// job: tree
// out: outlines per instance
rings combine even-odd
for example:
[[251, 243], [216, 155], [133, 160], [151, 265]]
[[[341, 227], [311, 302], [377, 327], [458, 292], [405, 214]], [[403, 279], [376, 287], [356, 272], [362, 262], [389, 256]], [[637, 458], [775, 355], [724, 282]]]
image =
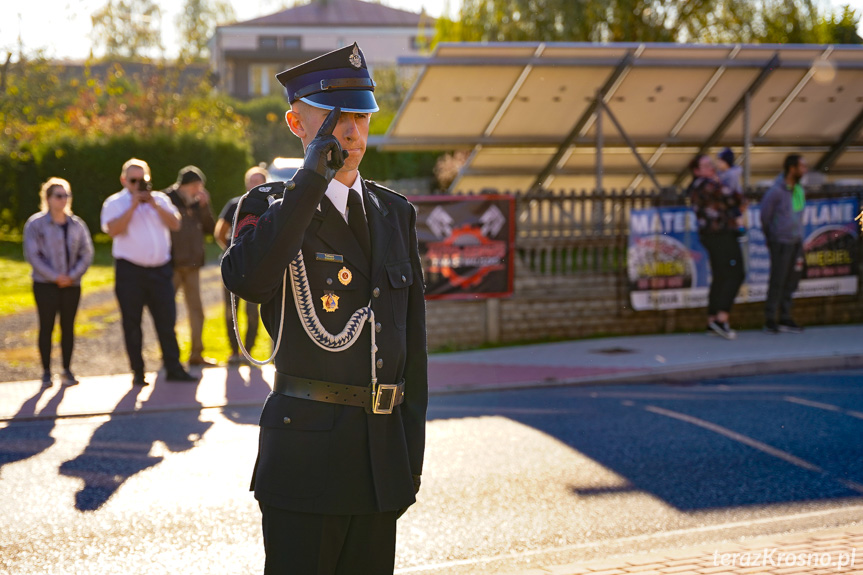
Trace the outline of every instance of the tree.
[[856, 30], [860, 17], [847, 5], [838, 12], [822, 12], [818, 0], [464, 0], [457, 19], [439, 18], [437, 24], [435, 43], [442, 41], [580, 41], [603, 42], [818, 43], [860, 43]]
[[831, 14], [830, 18], [823, 20], [820, 24], [823, 28], [822, 35], [827, 43], [836, 44], [859, 44], [863, 43], [863, 38], [859, 35], [858, 30], [860, 19], [860, 15], [848, 5], [844, 5], [841, 9], [841, 13], [835, 13]]
[[95, 48], [104, 48], [106, 57], [134, 59], [143, 56], [146, 51], [161, 48], [161, 13], [157, 4], [152, 0], [108, 0], [107, 4], [91, 15], [93, 27], [91, 34], [91, 40]]
[[234, 10], [228, 0], [185, 0], [183, 8], [176, 21], [180, 39], [180, 56], [183, 60], [187, 58], [196, 59], [204, 57], [208, 51], [207, 41], [214, 33], [217, 25], [227, 23], [235, 20]]

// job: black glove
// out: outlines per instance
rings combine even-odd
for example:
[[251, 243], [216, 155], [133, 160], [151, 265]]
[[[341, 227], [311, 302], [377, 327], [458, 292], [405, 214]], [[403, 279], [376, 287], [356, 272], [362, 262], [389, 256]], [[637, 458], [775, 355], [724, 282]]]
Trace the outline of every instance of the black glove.
[[335, 107], [328, 115], [321, 126], [315, 137], [309, 144], [305, 152], [303, 168], [314, 171], [322, 176], [329, 182], [334, 178], [336, 172], [343, 167], [344, 161], [348, 156], [348, 152], [342, 150], [337, 139], [332, 134], [334, 129], [338, 122], [341, 112], [340, 107]]

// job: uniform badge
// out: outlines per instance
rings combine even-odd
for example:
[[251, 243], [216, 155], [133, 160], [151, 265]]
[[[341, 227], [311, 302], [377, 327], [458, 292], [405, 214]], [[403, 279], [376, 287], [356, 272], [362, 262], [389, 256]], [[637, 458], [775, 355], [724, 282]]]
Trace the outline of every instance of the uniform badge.
[[357, 47], [356, 44], [353, 49], [353, 53], [349, 57], [349, 61], [352, 66], [358, 69], [362, 67], [362, 60]]
[[316, 252], [316, 260], [319, 261], [342, 263], [343, 261], [343, 256], [338, 254], [330, 254], [326, 253]]
[[351, 271], [344, 267], [338, 272], [338, 278], [341, 284], [347, 286], [352, 280], [352, 275]]
[[337, 296], [331, 292], [326, 292], [324, 296], [322, 296], [323, 308], [326, 312], [335, 312], [338, 308], [338, 304], [339, 296]]

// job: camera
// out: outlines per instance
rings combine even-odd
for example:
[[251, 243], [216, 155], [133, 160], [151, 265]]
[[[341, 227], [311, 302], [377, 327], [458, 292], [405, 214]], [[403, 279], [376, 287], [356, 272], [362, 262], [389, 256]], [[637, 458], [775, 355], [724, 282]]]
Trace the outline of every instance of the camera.
[[138, 182], [138, 191], [146, 192], [150, 192], [152, 189], [152, 184], [149, 179], [141, 178]]

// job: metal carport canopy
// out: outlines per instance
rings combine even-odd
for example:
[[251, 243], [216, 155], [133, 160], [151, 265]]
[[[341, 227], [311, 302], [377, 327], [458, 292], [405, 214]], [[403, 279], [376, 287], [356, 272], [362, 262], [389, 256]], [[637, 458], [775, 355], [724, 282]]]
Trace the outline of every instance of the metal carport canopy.
[[369, 143], [384, 150], [457, 149], [473, 150], [451, 189], [455, 192], [491, 188], [513, 191], [536, 189], [624, 189], [685, 184], [687, 162], [700, 150], [714, 154], [724, 146], [732, 147], [744, 167], [747, 183], [775, 177], [787, 152], [801, 151], [812, 166], [834, 181], [863, 176], [863, 47], [811, 45], [724, 45], [544, 43], [441, 43], [429, 57], [399, 58], [399, 64], [423, 67], [385, 137], [371, 138]]

